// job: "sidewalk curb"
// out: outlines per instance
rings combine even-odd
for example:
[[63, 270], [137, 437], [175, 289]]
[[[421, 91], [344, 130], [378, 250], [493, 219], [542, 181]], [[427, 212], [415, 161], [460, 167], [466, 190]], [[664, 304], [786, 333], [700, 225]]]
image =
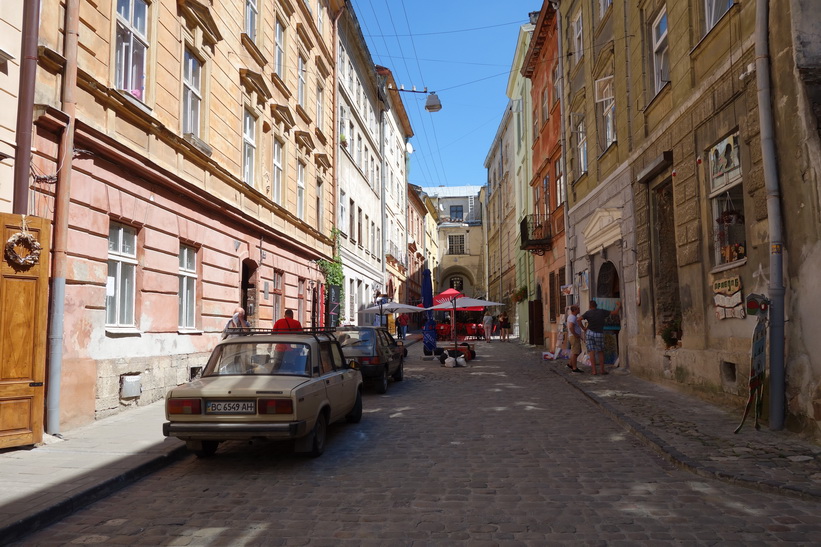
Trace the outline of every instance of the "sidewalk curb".
[[649, 430], [628, 416], [620, 412], [600, 397], [588, 391], [564, 374], [560, 374], [556, 369], [551, 371], [558, 376], [603, 410], [606, 415], [626, 429], [643, 443], [673, 465], [702, 477], [715, 479], [727, 483], [756, 489], [764, 492], [790, 496], [805, 500], [814, 501], [821, 500], [821, 491], [781, 484], [774, 481], [762, 480], [726, 473], [703, 464], [685, 455]]
[[0, 545], [6, 545], [23, 539], [35, 531], [40, 530], [63, 519], [75, 512], [120, 490], [153, 473], [183, 458], [189, 453], [186, 449], [185, 445], [181, 445], [136, 467], [104, 481], [93, 485], [71, 497], [37, 513], [28, 516], [0, 530]]

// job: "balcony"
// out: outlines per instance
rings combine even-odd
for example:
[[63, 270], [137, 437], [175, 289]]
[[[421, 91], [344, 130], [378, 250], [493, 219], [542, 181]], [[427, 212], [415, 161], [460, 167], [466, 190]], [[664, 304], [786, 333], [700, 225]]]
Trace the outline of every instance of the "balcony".
[[552, 239], [551, 220], [550, 215], [531, 214], [525, 217], [520, 223], [521, 239], [520, 250], [526, 250], [530, 252], [541, 256], [552, 248]]

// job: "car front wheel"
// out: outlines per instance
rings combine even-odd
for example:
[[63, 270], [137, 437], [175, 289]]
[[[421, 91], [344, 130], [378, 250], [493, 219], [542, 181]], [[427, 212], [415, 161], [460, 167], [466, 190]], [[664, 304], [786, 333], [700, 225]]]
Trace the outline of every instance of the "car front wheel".
[[353, 408], [349, 414], [346, 417], [347, 422], [352, 423], [359, 423], [361, 420], [363, 412], [362, 397], [361, 391], [358, 390], [355, 403]]
[[381, 368], [380, 374], [375, 380], [375, 389], [377, 393], [382, 394], [386, 393], [388, 386], [388, 374], [387, 365]]
[[318, 416], [312, 432], [312, 440], [311, 449], [309, 453], [310, 457], [320, 457], [324, 452], [327, 435], [327, 426], [328, 428], [327, 418], [324, 412], [321, 412]]

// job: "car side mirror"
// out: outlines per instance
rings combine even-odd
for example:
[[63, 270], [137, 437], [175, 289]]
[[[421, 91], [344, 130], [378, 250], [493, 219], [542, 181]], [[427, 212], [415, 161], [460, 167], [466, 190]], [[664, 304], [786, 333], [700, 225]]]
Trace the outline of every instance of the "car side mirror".
[[359, 366], [358, 362], [354, 360], [350, 360], [348, 363], [348, 368], [354, 370], [359, 370]]
[[397, 340], [396, 343], [397, 346], [400, 347], [404, 347], [404, 342], [400, 340]]

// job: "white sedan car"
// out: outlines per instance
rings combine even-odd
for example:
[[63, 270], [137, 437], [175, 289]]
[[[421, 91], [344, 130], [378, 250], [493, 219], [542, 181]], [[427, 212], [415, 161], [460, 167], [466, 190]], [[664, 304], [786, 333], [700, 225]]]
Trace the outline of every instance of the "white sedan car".
[[260, 329], [254, 329], [250, 332], [238, 332], [219, 343], [214, 349], [200, 378], [172, 389], [166, 396], [166, 421], [163, 425], [163, 435], [184, 439], [188, 448], [201, 457], [213, 455], [221, 441], [258, 439], [294, 440], [296, 451], [318, 456], [324, 452], [328, 424], [345, 419], [352, 423], [359, 423], [362, 415], [362, 377], [355, 363], [346, 363], [338, 342], [332, 332], [307, 330], [301, 332], [277, 333]]

